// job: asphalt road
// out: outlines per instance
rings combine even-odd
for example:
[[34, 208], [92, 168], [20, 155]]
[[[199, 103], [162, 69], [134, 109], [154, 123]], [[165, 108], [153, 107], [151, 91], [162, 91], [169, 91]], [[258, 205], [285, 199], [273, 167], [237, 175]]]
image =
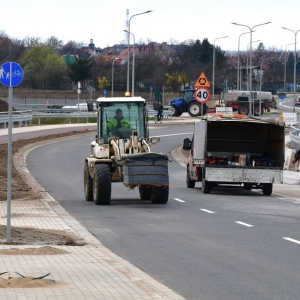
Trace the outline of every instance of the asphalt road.
[[[113, 183], [112, 201], [110, 206], [98, 206], [84, 200], [83, 185], [83, 176], [84, 158], [89, 152], [89, 145], [94, 137], [90, 136], [47, 145], [36, 149], [29, 153], [26, 160], [29, 170], [42, 185], [64, 208], [87, 228], [106, 246], [114, 252], [129, 261], [174, 290], [187, 299], [256, 299], [298, 299], [300, 294], [299, 273], [300, 245], [293, 240], [299, 240], [300, 214], [299, 204], [284, 195], [263, 196], [261, 192], [236, 189], [213, 190], [211, 194], [202, 194], [200, 182], [194, 189], [187, 189], [185, 185], [186, 170], [173, 159], [169, 164], [170, 184], [169, 202], [165, 205], [154, 205], [147, 201], [141, 201], [137, 190], [129, 190], [119, 183]], [[185, 137], [191, 137], [193, 126], [178, 126], [150, 130], [150, 135], [161, 136], [161, 142], [152, 150], [169, 153], [179, 145]]]

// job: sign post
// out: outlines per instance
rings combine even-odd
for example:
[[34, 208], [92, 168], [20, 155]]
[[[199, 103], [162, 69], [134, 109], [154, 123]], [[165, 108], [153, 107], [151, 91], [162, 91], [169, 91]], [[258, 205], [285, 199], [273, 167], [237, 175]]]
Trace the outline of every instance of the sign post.
[[9, 88], [9, 107], [8, 138], [8, 152], [7, 175], [7, 226], [6, 231], [7, 239], [7, 243], [11, 243], [11, 186], [12, 164], [12, 107], [13, 91], [13, 87], [19, 85], [23, 79], [23, 74], [24, 76], [23, 70], [17, 63], [11, 62], [6, 62], [0, 66], [0, 82]]
[[79, 103], [80, 105], [80, 100], [78, 99], [80, 99], [79, 95], [81, 92], [81, 83], [82, 82], [78, 81], [77, 87], [78, 101], [78, 105], [77, 103], [78, 107], [78, 112], [77, 110], [78, 116], [78, 124], [79, 122], [79, 116], [80, 111], [80, 107]]

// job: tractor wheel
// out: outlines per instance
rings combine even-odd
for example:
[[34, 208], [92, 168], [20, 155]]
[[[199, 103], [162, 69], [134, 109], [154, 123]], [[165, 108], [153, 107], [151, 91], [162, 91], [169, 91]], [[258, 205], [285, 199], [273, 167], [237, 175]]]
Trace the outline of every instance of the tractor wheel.
[[172, 116], [175, 117], [177, 117], [181, 115], [182, 113], [183, 112], [174, 105], [172, 105], [170, 109], [172, 112], [173, 110], [173, 112]]
[[273, 187], [273, 184], [271, 183], [266, 183], [268, 184], [264, 184], [262, 188], [263, 194], [263, 195], [270, 196], [271, 196]]
[[190, 177], [189, 167], [187, 166], [186, 182], [187, 189], [188, 188], [194, 188], [195, 186], [195, 180], [191, 180]]
[[152, 186], [151, 189], [151, 202], [154, 204], [164, 204], [168, 202], [169, 192], [169, 186]]
[[249, 112], [249, 108], [245, 106], [242, 106], [238, 108], [238, 113], [244, 115], [248, 115]]
[[84, 189], [85, 197], [86, 201], [92, 201], [93, 199], [93, 179], [90, 175], [88, 166], [88, 162], [86, 160], [84, 170]]
[[151, 198], [151, 191], [150, 187], [148, 187], [140, 186], [139, 188], [139, 192], [141, 200], [150, 200]]
[[210, 182], [204, 179], [202, 179], [202, 192], [205, 194], [209, 194], [211, 192], [213, 184], [211, 183], [213, 182]]
[[93, 184], [93, 195], [94, 201], [96, 205], [106, 205], [110, 204], [111, 196], [111, 177], [110, 168], [108, 165], [104, 164], [99, 164], [95, 165], [95, 172]]
[[187, 110], [189, 115], [192, 117], [200, 116], [201, 114], [201, 104], [200, 104], [196, 102], [193, 102], [189, 104]]

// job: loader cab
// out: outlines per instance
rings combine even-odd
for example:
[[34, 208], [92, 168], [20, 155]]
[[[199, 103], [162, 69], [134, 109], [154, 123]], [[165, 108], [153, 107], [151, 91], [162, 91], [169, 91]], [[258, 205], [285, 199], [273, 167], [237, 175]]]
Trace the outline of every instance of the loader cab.
[[147, 119], [146, 100], [140, 97], [116, 97], [114, 98], [98, 98], [97, 101], [98, 108], [97, 109], [97, 137], [103, 138], [105, 143], [107, 143], [109, 138], [113, 136], [124, 139], [131, 138], [132, 132], [136, 130], [138, 138], [148, 138]]

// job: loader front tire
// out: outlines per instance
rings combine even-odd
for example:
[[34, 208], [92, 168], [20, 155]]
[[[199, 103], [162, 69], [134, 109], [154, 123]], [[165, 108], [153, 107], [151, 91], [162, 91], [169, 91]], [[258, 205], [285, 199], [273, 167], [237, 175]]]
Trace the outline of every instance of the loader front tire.
[[90, 175], [89, 170], [88, 163], [86, 160], [84, 170], [84, 189], [85, 197], [86, 201], [93, 201], [93, 179]]
[[98, 164], [96, 165], [95, 166], [95, 173], [93, 183], [93, 198], [96, 205], [109, 205], [111, 200], [111, 178], [110, 167], [106, 164]]
[[169, 186], [152, 186], [151, 189], [151, 202], [154, 204], [165, 204], [168, 202], [169, 194]]
[[140, 199], [143, 200], [150, 200], [151, 198], [151, 191], [150, 187], [148, 187], [140, 186], [139, 189]]

